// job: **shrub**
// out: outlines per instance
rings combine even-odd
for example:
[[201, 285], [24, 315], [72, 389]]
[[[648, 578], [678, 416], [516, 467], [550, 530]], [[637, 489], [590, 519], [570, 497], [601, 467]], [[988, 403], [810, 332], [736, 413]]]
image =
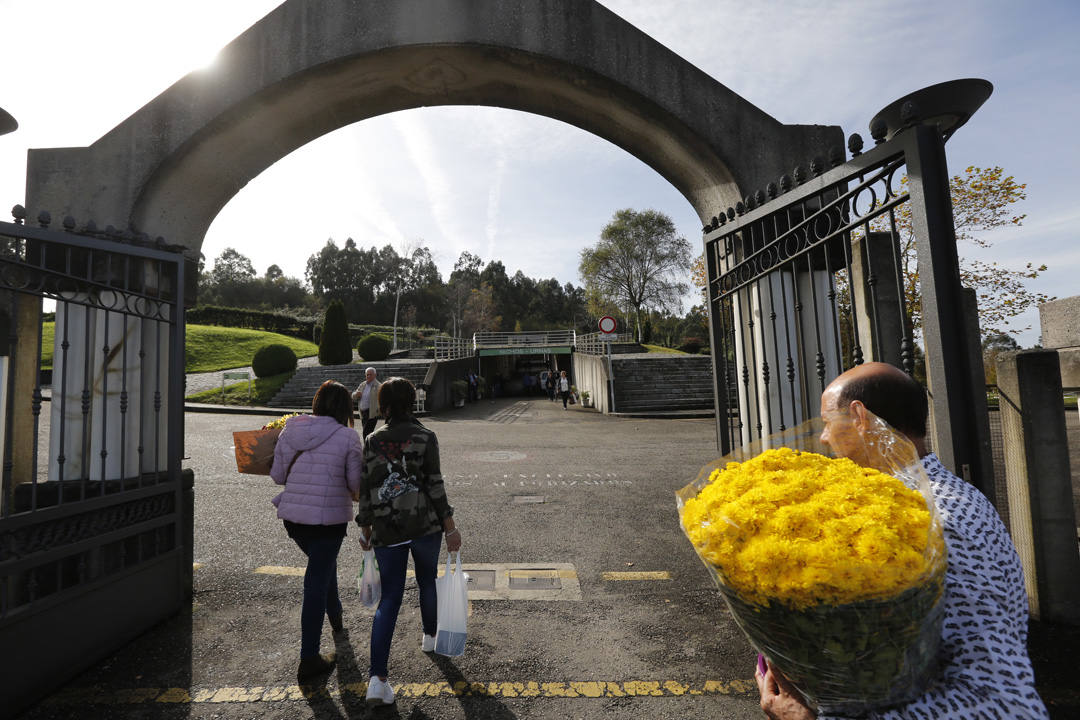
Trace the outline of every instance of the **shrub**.
[[312, 328], [312, 342], [318, 345], [321, 341], [323, 330], [323, 326], [320, 324], [314, 324]]
[[384, 360], [388, 357], [392, 347], [392, 342], [390, 338], [385, 335], [377, 333], [371, 333], [366, 335], [357, 342], [356, 349], [360, 356], [366, 361], [377, 361]]
[[459, 380], [451, 381], [451, 389], [454, 400], [465, 400], [468, 393], [468, 383], [464, 380]]
[[698, 354], [704, 345], [700, 338], [694, 337], [684, 337], [682, 343], [678, 349], [689, 354]]
[[349, 342], [348, 327], [343, 304], [340, 300], [334, 300], [328, 305], [323, 322], [323, 331], [320, 343], [318, 356], [320, 365], [340, 365], [352, 363], [352, 350]]
[[295, 370], [297, 366], [297, 357], [294, 351], [286, 345], [275, 343], [266, 345], [258, 349], [252, 358], [252, 368], [257, 378], [264, 378]]

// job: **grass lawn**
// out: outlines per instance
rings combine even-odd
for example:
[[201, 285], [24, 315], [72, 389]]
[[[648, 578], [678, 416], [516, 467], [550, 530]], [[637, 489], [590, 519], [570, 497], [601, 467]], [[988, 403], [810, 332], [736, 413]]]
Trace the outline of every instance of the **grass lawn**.
[[287, 372], [281, 374], [264, 378], [253, 378], [251, 385], [251, 398], [249, 403], [248, 392], [248, 382], [243, 382], [226, 385], [223, 399], [222, 390], [218, 388], [197, 393], [187, 396], [186, 400], [190, 402], [211, 404], [264, 406], [292, 376], [294, 372]]
[[[262, 346], [273, 343], [279, 343], [291, 347], [299, 358], [318, 354], [318, 346], [311, 342], [274, 333], [253, 330], [188, 324], [186, 328], [186, 372], [209, 372], [250, 365], [254, 353]], [[42, 328], [42, 368], [52, 368], [55, 323], [45, 322]]]

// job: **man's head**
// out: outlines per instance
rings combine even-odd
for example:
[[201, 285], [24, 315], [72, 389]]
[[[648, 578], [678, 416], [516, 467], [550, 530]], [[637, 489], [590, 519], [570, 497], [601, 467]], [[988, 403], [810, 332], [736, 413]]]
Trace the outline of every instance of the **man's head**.
[[376, 370], [372, 367], [368, 367], [365, 371], [365, 382], [371, 383], [375, 381], [376, 377]]
[[821, 438], [837, 454], [865, 463], [865, 446], [863, 435], [869, 427], [868, 411], [882, 419], [913, 442], [920, 451], [925, 437], [928, 406], [926, 393], [920, 384], [898, 368], [885, 363], [874, 362], [857, 366], [841, 374], [826, 388], [821, 397], [821, 415], [825, 423]]

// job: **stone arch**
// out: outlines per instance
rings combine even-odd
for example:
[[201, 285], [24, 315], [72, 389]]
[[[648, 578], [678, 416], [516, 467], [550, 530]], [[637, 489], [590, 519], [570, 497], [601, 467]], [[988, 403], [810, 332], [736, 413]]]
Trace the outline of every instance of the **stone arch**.
[[213, 69], [190, 73], [89, 147], [29, 151], [26, 203], [32, 218], [38, 209], [150, 234], [197, 250], [218, 211], [257, 174], [298, 147], [343, 126], [384, 113], [433, 105], [488, 105], [536, 113], [567, 122], [606, 139], [647, 163], [683, 193], [703, 221], [790, 169], [790, 165], [843, 143], [840, 128], [781, 124], [593, 0], [288, 0], [225, 47]]

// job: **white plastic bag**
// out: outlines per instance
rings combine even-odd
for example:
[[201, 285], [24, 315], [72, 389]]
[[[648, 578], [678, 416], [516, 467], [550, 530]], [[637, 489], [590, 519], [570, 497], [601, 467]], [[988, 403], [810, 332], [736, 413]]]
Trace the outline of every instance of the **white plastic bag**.
[[381, 576], [375, 556], [374, 549], [363, 551], [361, 568], [358, 573], [357, 584], [361, 602], [367, 607], [374, 608], [378, 606], [381, 598]]
[[[467, 576], [462, 570], [460, 552], [447, 554], [444, 575], [436, 580], [438, 615], [438, 621], [435, 648], [435, 653], [450, 657], [457, 657], [464, 654], [466, 639], [466, 626], [468, 610], [467, 585]], [[451, 569], [451, 554], [456, 555], [456, 568]]]

